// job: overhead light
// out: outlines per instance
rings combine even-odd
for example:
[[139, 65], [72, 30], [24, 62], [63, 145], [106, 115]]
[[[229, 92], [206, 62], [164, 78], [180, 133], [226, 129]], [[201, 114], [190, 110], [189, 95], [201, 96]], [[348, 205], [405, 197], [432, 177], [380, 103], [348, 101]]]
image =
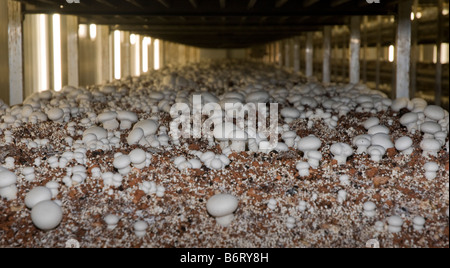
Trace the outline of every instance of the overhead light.
[[97, 26], [94, 24], [90, 24], [89, 28], [89, 32], [90, 38], [91, 40], [95, 40], [97, 35]]
[[389, 48], [389, 62], [392, 62], [390, 63], [394, 62], [395, 58], [395, 49], [394, 45], [390, 45]]
[[87, 38], [88, 34], [88, 25], [84, 24], [80, 24], [79, 27], [78, 33], [80, 38]]
[[149, 47], [151, 43], [151, 38], [148, 37], [144, 37], [142, 41], [142, 70], [144, 73], [148, 72], [149, 68]]
[[416, 16], [417, 19], [421, 19], [422, 17], [422, 13], [421, 12], [417, 12], [415, 16]]
[[415, 18], [415, 13], [413, 12], [411, 12], [411, 20], [412, 22]]
[[53, 69], [54, 87], [53, 87], [55, 91], [60, 91], [62, 88], [62, 66], [61, 57], [62, 59], [61, 52], [61, 22], [60, 15], [55, 13], [52, 17], [53, 37]]
[[38, 73], [38, 91], [49, 90], [49, 81], [48, 76], [49, 78], [48, 67], [48, 55], [47, 50], [48, 46], [47, 39], [48, 35], [47, 30], [47, 15], [43, 14], [39, 14], [37, 18], [37, 29], [38, 33], [37, 35], [38, 41], [37, 45]]
[[115, 31], [114, 32], [114, 78], [116, 79], [120, 79], [121, 77], [121, 32], [117, 30]]
[[154, 68], [155, 70], [159, 70], [160, 68], [160, 40], [156, 39], [155, 41], [154, 39]]
[[135, 44], [135, 75], [138, 76], [140, 75], [140, 66], [141, 68], [140, 60], [140, 56], [141, 52], [139, 39], [140, 39], [139, 35], [133, 35], [135, 36], [134, 40]]
[[135, 39], [137, 39], [135, 34], [131, 34], [130, 37], [130, 43], [131, 45], [135, 45], [137, 42], [137, 40]]

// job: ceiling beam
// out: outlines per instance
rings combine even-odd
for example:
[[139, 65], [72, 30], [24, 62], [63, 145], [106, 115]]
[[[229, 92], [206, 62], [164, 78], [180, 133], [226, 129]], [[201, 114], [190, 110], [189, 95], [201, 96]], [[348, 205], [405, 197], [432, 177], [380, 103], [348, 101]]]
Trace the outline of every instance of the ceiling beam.
[[277, 8], [280, 8], [286, 4], [289, 0], [277, 0], [275, 4], [276, 9]]
[[219, 0], [220, 4], [220, 8], [223, 9], [227, 8], [226, 7], [226, 0]]
[[170, 5], [167, 0], [157, 0], [158, 2], [167, 8], [170, 8]]
[[257, 2], [257, 0], [250, 0], [248, 5], [248, 9], [253, 9], [255, 6]]
[[198, 7], [198, 5], [197, 0], [189, 0], [189, 1], [194, 8], [197, 9]]
[[305, 7], [306, 8], [311, 6], [319, 2], [321, 0], [307, 0], [303, 1], [303, 7]]

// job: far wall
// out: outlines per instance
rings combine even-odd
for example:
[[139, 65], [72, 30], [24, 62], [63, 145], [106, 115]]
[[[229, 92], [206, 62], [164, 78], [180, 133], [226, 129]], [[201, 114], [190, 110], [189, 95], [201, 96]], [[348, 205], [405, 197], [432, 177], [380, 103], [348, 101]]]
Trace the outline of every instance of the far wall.
[[200, 60], [204, 60], [211, 59], [215, 60], [216, 59], [242, 59], [246, 58], [246, 50], [244, 49], [201, 49], [200, 52]]

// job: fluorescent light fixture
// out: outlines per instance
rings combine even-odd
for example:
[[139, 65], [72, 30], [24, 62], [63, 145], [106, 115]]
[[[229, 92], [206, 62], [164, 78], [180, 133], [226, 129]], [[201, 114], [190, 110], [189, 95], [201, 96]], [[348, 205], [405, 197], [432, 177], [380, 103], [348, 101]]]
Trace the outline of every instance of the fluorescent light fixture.
[[142, 41], [142, 70], [144, 73], [148, 72], [149, 68], [149, 47], [151, 43], [151, 38], [149, 37], [144, 37]]
[[62, 88], [62, 66], [61, 57], [62, 59], [61, 50], [61, 22], [60, 15], [55, 13], [52, 17], [53, 35], [53, 73], [54, 85], [53, 87], [55, 91], [60, 91]]
[[121, 77], [121, 32], [117, 30], [115, 31], [114, 32], [114, 78], [116, 79], [120, 79]]
[[390, 45], [389, 48], [389, 62], [394, 62], [395, 58], [395, 49], [394, 45]]
[[90, 24], [89, 27], [89, 32], [90, 38], [91, 40], [95, 40], [97, 35], [97, 26], [94, 24]]
[[130, 37], [130, 43], [131, 45], [135, 45], [137, 42], [137, 36], [135, 34], [131, 34]]
[[415, 16], [417, 19], [421, 19], [422, 17], [422, 13], [421, 12], [417, 12]]
[[156, 39], [155, 41], [154, 39], [154, 68], [155, 70], [159, 70], [160, 68], [160, 40]]
[[140, 36], [139, 35], [135, 35], [135, 55], [135, 75], [138, 76], [139, 76], [141, 72], [140, 70], [141, 64], [140, 65], [141, 53], [141, 48], [140, 50], [141, 45], [139, 41], [140, 40]]
[[78, 33], [80, 38], [87, 38], [88, 34], [88, 25], [84, 24], [80, 24], [79, 27]]
[[415, 13], [413, 12], [411, 12], [411, 20], [412, 22], [415, 18]]
[[49, 90], [48, 67], [48, 55], [47, 50], [48, 46], [47, 39], [48, 34], [47, 31], [47, 17], [44, 13], [37, 16], [37, 33], [38, 31], [37, 38], [38, 40], [37, 45], [38, 73], [38, 91]]

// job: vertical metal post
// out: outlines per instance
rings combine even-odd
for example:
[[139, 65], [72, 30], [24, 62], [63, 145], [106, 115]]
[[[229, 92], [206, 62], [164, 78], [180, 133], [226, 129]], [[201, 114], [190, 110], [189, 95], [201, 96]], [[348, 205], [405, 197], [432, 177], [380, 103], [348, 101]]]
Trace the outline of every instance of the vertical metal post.
[[376, 40], [377, 38], [376, 51], [377, 55], [376, 60], [376, 72], [375, 76], [376, 90], [380, 90], [380, 77], [381, 67], [382, 49], [381, 45], [382, 37], [382, 29], [383, 25], [381, 16], [377, 16], [377, 31], [376, 36], [377, 34]]
[[435, 93], [435, 104], [441, 106], [442, 104], [442, 64], [441, 60], [443, 36], [443, 0], [438, 0], [438, 24], [437, 26], [438, 30], [437, 43], [436, 41], [437, 49], [437, 53], [436, 72]]
[[351, 25], [350, 48], [350, 69], [349, 67], [350, 75], [350, 84], [358, 84], [360, 81], [360, 58], [361, 36], [361, 32], [360, 27], [361, 21], [361, 17], [357, 16], [353, 16], [351, 19]]
[[23, 62], [23, 39], [22, 16], [22, 8], [21, 3], [16, 1], [8, 0], [8, 46], [9, 68], [9, 102], [11, 106], [14, 105], [19, 104], [23, 102], [23, 79], [24, 75]]
[[411, 40], [412, 44], [411, 51], [412, 49], [411, 56], [411, 60], [410, 81], [410, 94], [411, 98], [414, 98], [416, 94], [417, 88], [417, 64], [419, 52], [418, 49], [418, 20], [416, 17], [418, 6], [418, 0], [414, 0], [412, 11], [414, 15], [414, 19], [412, 22], [412, 27]]
[[130, 49], [131, 51], [130, 38], [130, 33], [128, 32], [122, 32], [123, 36], [122, 49], [122, 54], [121, 58], [122, 66], [122, 77], [126, 77], [130, 75], [131, 74], [130, 70], [131, 64]]
[[97, 64], [99, 64], [99, 75], [98, 82], [102, 83], [106, 83], [110, 79], [111, 75], [110, 73], [111, 69], [110, 57], [109, 56], [110, 51], [109, 40], [110, 31], [108, 26], [98, 25], [97, 28], [97, 49], [98, 57]]
[[331, 30], [331, 26], [325, 26], [323, 36], [324, 36], [323, 45], [323, 83], [327, 84], [331, 82]]
[[344, 82], [345, 82], [347, 75], [348, 54], [347, 47], [348, 42], [347, 41], [347, 36], [345, 32], [343, 32], [342, 35], [342, 55], [341, 53], [342, 59], [341, 57], [342, 63], [342, 74], [341, 81]]
[[305, 73], [307, 77], [312, 77], [313, 75], [313, 49], [314, 51], [313, 42], [313, 32], [309, 32], [307, 33], [306, 44], [306, 73]]
[[405, 97], [409, 98], [410, 72], [409, 74], [410, 68], [411, 42], [411, 22], [412, 0], [404, 0], [399, 3], [398, 25], [397, 38], [397, 59], [396, 92], [396, 97], [399, 98]]
[[79, 56], [78, 51], [79, 53], [78, 44], [79, 46], [78, 37], [78, 17], [74, 16], [67, 16], [67, 40], [68, 62], [68, 85], [79, 87]]
[[367, 31], [368, 17], [366, 16], [364, 16], [363, 22], [364, 20], [363, 26], [364, 26], [362, 34], [363, 46], [363, 65], [362, 69], [363, 73], [363, 83], [366, 84], [367, 82], [367, 63], [368, 45], [368, 40], [367, 36], [368, 30]]
[[297, 37], [294, 40], [294, 72], [296, 73], [300, 72], [300, 50], [299, 41]]

